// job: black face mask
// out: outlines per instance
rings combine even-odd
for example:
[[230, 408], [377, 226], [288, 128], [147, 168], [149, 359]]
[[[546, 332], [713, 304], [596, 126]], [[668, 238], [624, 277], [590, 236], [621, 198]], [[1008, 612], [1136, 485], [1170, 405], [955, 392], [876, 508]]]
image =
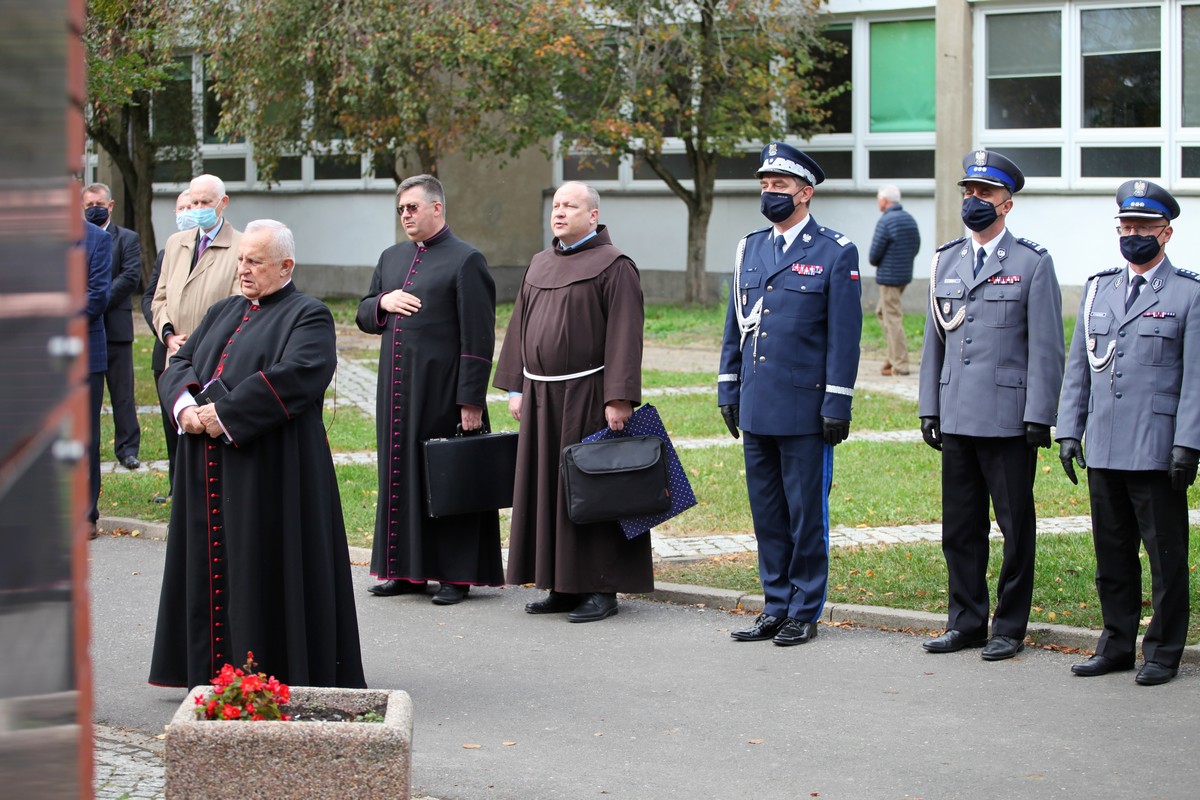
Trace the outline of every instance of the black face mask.
[[760, 211], [771, 223], [779, 223], [789, 218], [795, 209], [794, 195], [799, 193], [799, 189], [795, 194], [772, 192], [763, 192], [760, 201]]
[[975, 196], [971, 195], [964, 198], [961, 214], [964, 223], [971, 231], [980, 232], [987, 229], [997, 220], [998, 216], [994, 205]]
[[85, 209], [84, 214], [86, 220], [91, 223], [102, 227], [109, 220], [109, 210], [102, 206], [92, 206]]
[[1120, 251], [1122, 255], [1129, 263], [1139, 265], [1147, 264], [1159, 255], [1162, 246], [1158, 240], [1157, 236], [1145, 235], [1129, 235], [1120, 237]]

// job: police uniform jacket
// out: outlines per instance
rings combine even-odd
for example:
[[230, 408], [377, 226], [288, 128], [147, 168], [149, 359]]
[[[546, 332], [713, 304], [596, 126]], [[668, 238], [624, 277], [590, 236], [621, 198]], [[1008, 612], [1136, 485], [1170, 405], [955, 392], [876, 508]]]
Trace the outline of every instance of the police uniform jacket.
[[[741, 253], [740, 274], [735, 271], [723, 339], [718, 382], [718, 404], [740, 404], [740, 428], [754, 434], [783, 436], [816, 434], [822, 431], [821, 416], [850, 420], [854, 381], [857, 375], [862, 318], [857, 248], [844, 235], [819, 225], [810, 215], [779, 265], [775, 264], [772, 227], [750, 232], [739, 245]], [[761, 299], [759, 322], [743, 336], [738, 321], [738, 309], [750, 314]]]
[[[920, 375], [919, 416], [939, 418], [942, 433], [982, 437], [1023, 436], [1025, 422], [1053, 426], [1064, 369], [1064, 348], [1060, 290], [1050, 254], [1042, 246], [1025, 239], [1016, 239], [1006, 228], [978, 275], [974, 276], [975, 245], [965, 237], [943, 245], [934, 256], [935, 279], [926, 324]], [[951, 330], [943, 330], [939, 317], [950, 322]]]
[[1083, 439], [1089, 467], [1134, 471], [1167, 470], [1171, 446], [1200, 448], [1200, 275], [1173, 267], [1165, 257], [1128, 312], [1124, 311], [1128, 285], [1125, 267], [1108, 270], [1090, 278], [1080, 307], [1062, 391], [1056, 439]]

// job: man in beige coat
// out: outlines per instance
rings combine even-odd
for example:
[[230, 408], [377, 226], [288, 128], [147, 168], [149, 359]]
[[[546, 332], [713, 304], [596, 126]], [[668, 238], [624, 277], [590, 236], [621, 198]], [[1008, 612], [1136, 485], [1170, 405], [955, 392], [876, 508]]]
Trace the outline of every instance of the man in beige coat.
[[[208, 308], [217, 301], [240, 293], [237, 271], [237, 250], [242, 234], [222, 217], [230, 202], [222, 180], [206, 173], [193, 179], [189, 186], [190, 208], [184, 212], [196, 222], [195, 228], [178, 231], [168, 239], [163, 251], [160, 271], [151, 306], [154, 333], [165, 346], [167, 361], [186, 341], [188, 336], [199, 324]], [[167, 433], [167, 444], [172, 476], [175, 454], [175, 437]], [[164, 416], [164, 428], [174, 430], [173, 421]], [[155, 369], [156, 382], [165, 367]]]

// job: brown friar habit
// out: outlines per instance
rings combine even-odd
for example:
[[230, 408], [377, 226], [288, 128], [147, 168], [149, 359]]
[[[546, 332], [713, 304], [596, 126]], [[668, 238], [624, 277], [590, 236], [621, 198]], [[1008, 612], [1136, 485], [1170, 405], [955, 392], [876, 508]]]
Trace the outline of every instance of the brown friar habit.
[[[556, 239], [551, 247], [534, 256], [524, 278], [504, 340], [494, 382], [497, 388], [523, 392], [507, 581], [513, 584], [534, 583], [540, 588], [569, 593], [616, 592], [645, 592], [653, 589], [650, 537], [646, 534], [627, 541], [616, 522], [576, 526], [567, 515], [559, 469], [562, 449], [605, 427], [605, 403], [617, 399], [640, 403], [644, 309], [639, 274], [634, 262], [613, 246], [605, 226], [599, 226], [597, 235], [572, 250], [562, 251]], [[556, 377], [594, 369], [603, 365], [604, 369], [584, 377], [557, 381], [536, 380], [524, 376]]]
[[[497, 511], [436, 518], [425, 516], [420, 444], [428, 439], [454, 436], [461, 419], [460, 405], [475, 405], [486, 409], [486, 394], [495, 340], [495, 287], [483, 254], [445, 228], [425, 242], [401, 242], [382, 252], [370, 286], [358, 309], [357, 324], [364, 332], [382, 335], [378, 373], [377, 406], [377, 441], [379, 484], [371, 573], [382, 579], [490, 585], [504, 584]], [[421, 308], [411, 317], [385, 311], [379, 306], [382, 294], [401, 288], [421, 299]]]
[[185, 391], [194, 394], [216, 374], [230, 391], [216, 402], [216, 412], [232, 443], [200, 433], [180, 435], [168, 542], [150, 675], [152, 684], [190, 687], [208, 683], [225, 662], [240, 667], [250, 650], [263, 671], [291, 684], [360, 688], [365, 686], [345, 529], [336, 476], [322, 418], [323, 397], [336, 367], [336, 342], [332, 316], [324, 303], [301, 293], [291, 283], [253, 304], [239, 295], [216, 302], [170, 362], [159, 383], [160, 398], [171, 409]]

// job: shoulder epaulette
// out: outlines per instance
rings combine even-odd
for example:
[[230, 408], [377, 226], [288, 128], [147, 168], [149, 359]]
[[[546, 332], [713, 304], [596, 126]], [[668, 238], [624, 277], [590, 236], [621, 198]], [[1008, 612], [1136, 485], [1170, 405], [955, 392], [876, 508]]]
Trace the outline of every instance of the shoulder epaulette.
[[943, 244], [937, 248], [937, 253], [951, 248], [965, 241], [966, 237], [964, 236], [950, 241]]
[[1200, 276], [1197, 272], [1180, 268], [1175, 268], [1175, 273], [1180, 276], [1189, 278], [1200, 283]]
[[1103, 277], [1121, 272], [1124, 268], [1122, 267], [1114, 267], [1096, 273], [1088, 277], [1089, 281], [1095, 278]]
[[851, 243], [851, 240], [843, 234], [823, 226], [818, 228], [818, 232], [827, 237], [835, 241], [838, 245], [843, 247]]
[[1047, 252], [1045, 247], [1031, 240], [1024, 238], [1018, 238], [1017, 242], [1033, 250], [1039, 254], [1043, 254]]
[[753, 236], [758, 235], [773, 229], [773, 226], [767, 226], [762, 228], [756, 229], [750, 232], [743, 236], [743, 240], [748, 239]]

